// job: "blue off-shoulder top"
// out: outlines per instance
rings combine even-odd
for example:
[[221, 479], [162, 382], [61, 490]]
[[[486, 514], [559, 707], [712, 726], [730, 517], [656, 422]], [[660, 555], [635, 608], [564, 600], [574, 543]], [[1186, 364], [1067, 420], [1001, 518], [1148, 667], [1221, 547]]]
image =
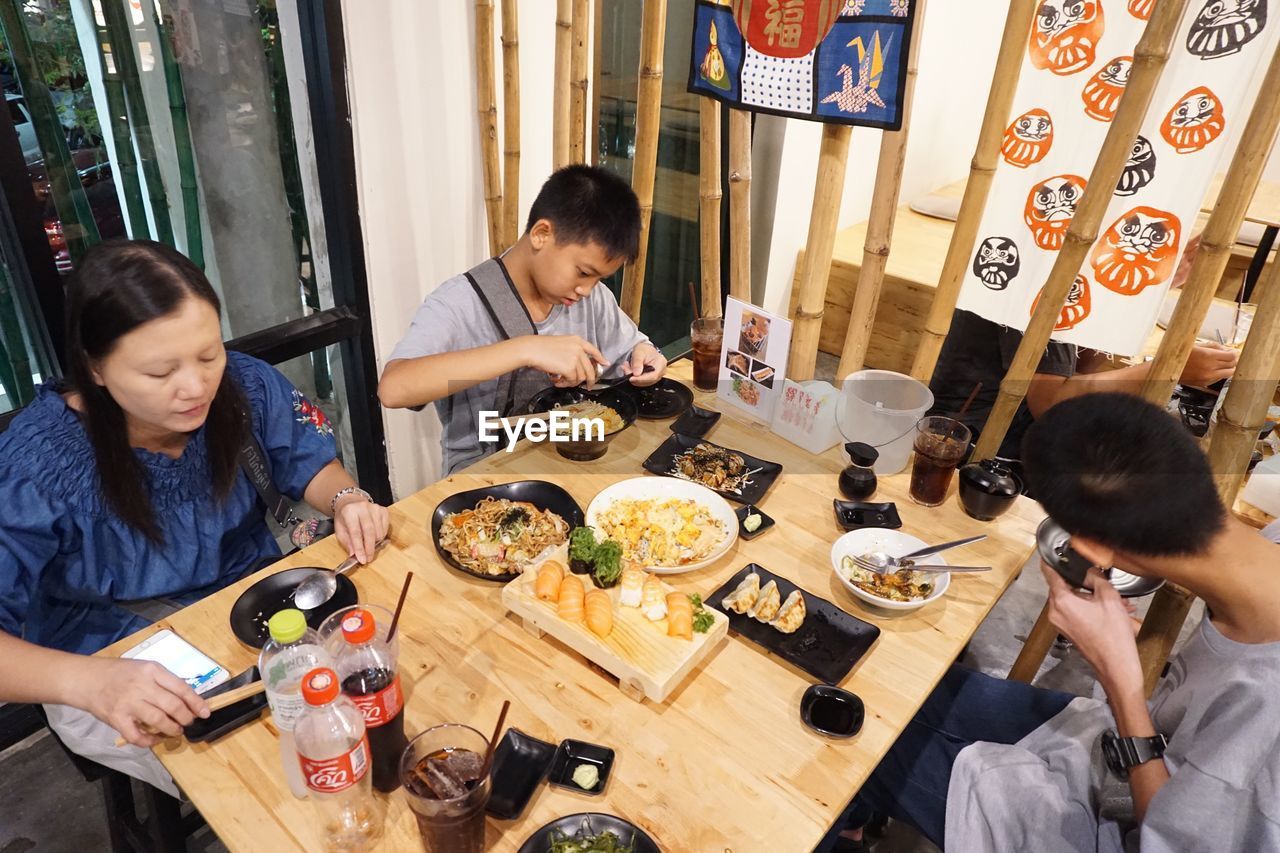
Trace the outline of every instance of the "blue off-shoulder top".
[[[260, 559], [281, 553], [266, 522], [266, 507], [242, 471], [227, 498], [219, 501], [213, 494], [204, 426], [194, 433], [179, 459], [135, 448], [145, 471], [164, 545], [157, 546], [124, 522], [103, 503], [92, 448], [77, 413], [68, 407], [52, 381], [46, 383], [0, 437], [0, 629], [40, 645], [72, 652], [92, 653], [147, 625], [147, 620], [120, 604], [164, 597], [187, 605], [237, 580]], [[275, 368], [249, 356], [229, 351], [226, 371], [242, 388], [250, 406], [252, 429], [265, 453], [278, 491], [297, 500], [313, 477], [337, 455], [332, 428], [322, 414]]]

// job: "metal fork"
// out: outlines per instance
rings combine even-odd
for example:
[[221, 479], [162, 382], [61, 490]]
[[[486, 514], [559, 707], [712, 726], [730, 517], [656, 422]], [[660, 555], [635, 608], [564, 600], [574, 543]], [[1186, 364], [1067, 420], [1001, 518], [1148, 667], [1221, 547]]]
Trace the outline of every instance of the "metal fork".
[[991, 570], [991, 566], [956, 566], [941, 564], [919, 564], [899, 558], [900, 562], [898, 565], [881, 565], [862, 556], [856, 556], [854, 561], [858, 568], [878, 574], [884, 575], [893, 574], [903, 570], [920, 571], [941, 571], [961, 573], [970, 572], [968, 573], [982, 572]]

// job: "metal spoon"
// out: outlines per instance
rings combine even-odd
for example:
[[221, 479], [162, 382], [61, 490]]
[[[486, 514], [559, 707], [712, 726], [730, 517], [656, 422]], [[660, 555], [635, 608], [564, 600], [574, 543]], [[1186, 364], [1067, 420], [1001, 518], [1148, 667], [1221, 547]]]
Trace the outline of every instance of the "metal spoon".
[[[302, 610], [311, 610], [322, 605], [331, 599], [337, 590], [338, 584], [337, 578], [360, 564], [355, 556], [345, 559], [334, 571], [317, 569], [296, 588], [292, 596], [297, 607]], [[375, 545], [375, 555], [389, 542], [389, 538], [384, 538]]]

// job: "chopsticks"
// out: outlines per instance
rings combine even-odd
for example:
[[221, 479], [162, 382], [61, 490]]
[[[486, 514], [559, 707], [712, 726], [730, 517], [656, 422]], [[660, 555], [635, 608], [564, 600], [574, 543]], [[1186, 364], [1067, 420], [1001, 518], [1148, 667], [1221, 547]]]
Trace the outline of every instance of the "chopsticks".
[[[232, 689], [206, 700], [211, 713], [216, 712], [239, 702], [265, 692], [265, 681], [260, 680]], [[148, 734], [159, 734], [146, 724], [139, 723], [140, 730]], [[124, 746], [129, 742], [122, 736], [116, 738], [114, 745], [118, 747]]]

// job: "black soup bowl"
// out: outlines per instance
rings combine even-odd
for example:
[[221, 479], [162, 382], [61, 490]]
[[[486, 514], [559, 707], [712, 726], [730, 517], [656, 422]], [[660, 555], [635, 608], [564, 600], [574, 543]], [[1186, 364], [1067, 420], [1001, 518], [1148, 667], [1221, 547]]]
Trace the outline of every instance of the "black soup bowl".
[[540, 392], [531, 399], [527, 409], [529, 413], [542, 412], [586, 401], [597, 402], [614, 410], [622, 419], [622, 426], [611, 432], [606, 432], [602, 438], [584, 438], [574, 441], [557, 441], [552, 443], [561, 456], [576, 461], [590, 461], [603, 456], [614, 437], [631, 426], [638, 416], [638, 406], [634, 397], [621, 389], [606, 389], [598, 392], [579, 387], [565, 388], [550, 388]]

